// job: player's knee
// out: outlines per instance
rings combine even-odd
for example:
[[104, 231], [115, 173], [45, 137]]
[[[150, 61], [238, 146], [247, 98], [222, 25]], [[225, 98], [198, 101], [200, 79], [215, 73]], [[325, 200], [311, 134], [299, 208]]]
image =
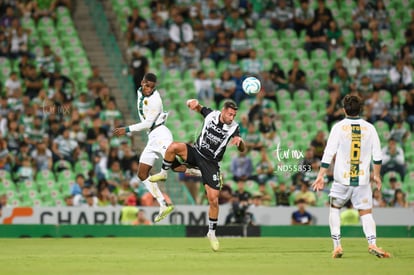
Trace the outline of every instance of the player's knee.
[[146, 180], [149, 176], [148, 172], [144, 171], [139, 171], [137, 175], [140, 180], [142, 181]]
[[219, 204], [218, 201], [218, 197], [209, 197], [208, 199], [210, 207], [214, 207], [218, 208]]

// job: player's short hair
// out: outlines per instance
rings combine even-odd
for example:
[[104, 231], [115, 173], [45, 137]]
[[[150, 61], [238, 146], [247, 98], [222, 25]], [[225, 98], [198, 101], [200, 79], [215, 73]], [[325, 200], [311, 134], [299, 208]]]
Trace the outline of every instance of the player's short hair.
[[343, 100], [343, 106], [345, 110], [347, 116], [357, 116], [361, 113], [362, 109], [362, 101], [360, 97], [353, 95], [346, 95]]
[[157, 82], [157, 78], [155, 74], [151, 73], [148, 73], [144, 75], [144, 79], [148, 81], [156, 83]]
[[228, 109], [226, 108], [230, 108], [234, 110], [238, 110], [238, 107], [236, 103], [232, 100], [226, 100], [224, 104], [223, 108]]

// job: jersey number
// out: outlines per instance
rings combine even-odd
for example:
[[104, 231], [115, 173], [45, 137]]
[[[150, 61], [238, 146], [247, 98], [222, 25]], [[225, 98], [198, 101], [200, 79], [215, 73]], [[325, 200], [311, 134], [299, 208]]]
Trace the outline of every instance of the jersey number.
[[360, 154], [361, 148], [360, 150], [361, 145], [361, 142], [359, 141], [355, 141], [355, 140], [351, 142], [351, 160], [352, 162], [356, 161], [358, 162], [360, 158]]

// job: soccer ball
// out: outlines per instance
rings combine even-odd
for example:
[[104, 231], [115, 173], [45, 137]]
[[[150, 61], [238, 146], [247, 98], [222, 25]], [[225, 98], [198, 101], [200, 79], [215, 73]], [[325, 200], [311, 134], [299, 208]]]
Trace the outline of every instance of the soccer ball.
[[242, 87], [245, 93], [249, 95], [257, 94], [259, 92], [261, 88], [261, 84], [259, 80], [255, 77], [248, 77], [243, 81], [242, 86]]

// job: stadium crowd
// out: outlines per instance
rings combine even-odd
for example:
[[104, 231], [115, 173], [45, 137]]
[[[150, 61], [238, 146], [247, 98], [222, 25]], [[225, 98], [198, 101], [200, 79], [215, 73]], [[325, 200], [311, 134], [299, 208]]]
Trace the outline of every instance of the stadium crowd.
[[[414, 87], [412, 78], [414, 61], [414, 9], [411, 13], [411, 21], [401, 26], [404, 33], [399, 45], [391, 47], [384, 34], [396, 35], [393, 19], [383, 1], [358, 0], [353, 3], [349, 19], [335, 16], [324, 0], [208, 1], [176, 1], [150, 1], [150, 16], [142, 16], [138, 6], [131, 6], [131, 12], [127, 18], [125, 38], [131, 50], [131, 69], [136, 87], [145, 72], [152, 68], [159, 70], [161, 80], [173, 71], [179, 71], [182, 78], [190, 78], [198, 97], [204, 104], [218, 108], [224, 99], [231, 98], [241, 106], [240, 124], [242, 136], [246, 140], [248, 151], [235, 156], [228, 165], [226, 182], [221, 193], [220, 203], [262, 205], [293, 205], [298, 201], [311, 205], [323, 206], [328, 202], [326, 193], [317, 194], [308, 188], [316, 176], [326, 140], [326, 133], [334, 123], [342, 118], [341, 99], [348, 93], [359, 94], [365, 101], [364, 118], [385, 130], [379, 133], [385, 137], [383, 164], [385, 190], [374, 192], [376, 206], [406, 207], [408, 167], [404, 154], [410, 145], [406, 143], [414, 129]], [[0, 109], [1, 116], [0, 165], [3, 181], [11, 181], [18, 188], [0, 201], [12, 201], [13, 205], [32, 204], [37, 198], [40, 205], [99, 206], [125, 204], [134, 197], [137, 205], [152, 205], [156, 203], [137, 179], [138, 159], [137, 152], [131, 151], [131, 139], [111, 137], [110, 129], [123, 125], [123, 118], [109, 89], [100, 75], [98, 66], [93, 68], [85, 90], [77, 91], [76, 80], [62, 74], [59, 56], [45, 43], [42, 55], [36, 55], [31, 49], [30, 32], [22, 28], [20, 21], [26, 15], [38, 20], [42, 16], [55, 17], [54, 9], [71, 1], [50, 1], [47, 8], [37, 7], [37, 1], [10, 1], [9, 5], [2, 2], [0, 9], [0, 58], [9, 60], [17, 70], [11, 72], [2, 82]], [[296, 165], [304, 169], [281, 179], [275, 172], [278, 164], [269, 149], [287, 141], [280, 128], [291, 122], [281, 111], [299, 95], [305, 93], [311, 100], [320, 97], [327, 99], [318, 109], [326, 123], [303, 148], [304, 156]], [[286, 56], [283, 50], [264, 56], [265, 47], [255, 33], [261, 23], [271, 36], [275, 34], [292, 35], [284, 39], [298, 42], [295, 48], [296, 56], [289, 59], [288, 66], [280, 61]], [[240, 85], [246, 75], [255, 75], [262, 81], [262, 90], [256, 97], [247, 97]], [[191, 193], [197, 203], [205, 203], [204, 193], [194, 188]], [[310, 60], [320, 67], [333, 66], [321, 74], [315, 73]], [[18, 194], [31, 188], [32, 184], [38, 187], [35, 191], [20, 199]], [[197, 186], [198, 179], [191, 179], [189, 186]], [[346, 4], [341, 1], [329, 1], [338, 6]], [[288, 101], [280, 101], [282, 93], [287, 95]], [[268, 37], [272, 43], [278, 43], [278, 39]], [[185, 176], [179, 178], [187, 184]]]

